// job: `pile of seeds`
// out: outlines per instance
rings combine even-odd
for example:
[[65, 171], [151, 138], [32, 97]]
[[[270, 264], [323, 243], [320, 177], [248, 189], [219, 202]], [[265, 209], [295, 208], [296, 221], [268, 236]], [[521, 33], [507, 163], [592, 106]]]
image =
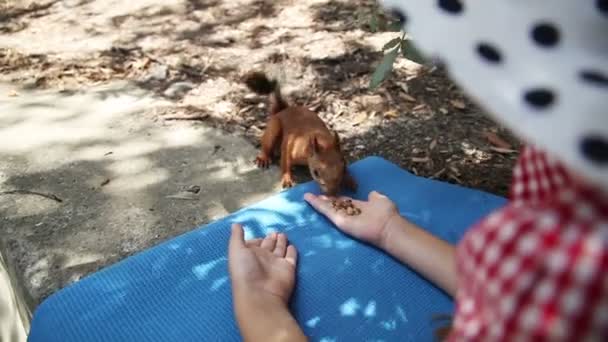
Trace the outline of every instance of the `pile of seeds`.
[[352, 200], [348, 199], [344, 200], [332, 200], [332, 205], [335, 211], [343, 211], [347, 215], [352, 216], [361, 214], [361, 210], [352, 203]]

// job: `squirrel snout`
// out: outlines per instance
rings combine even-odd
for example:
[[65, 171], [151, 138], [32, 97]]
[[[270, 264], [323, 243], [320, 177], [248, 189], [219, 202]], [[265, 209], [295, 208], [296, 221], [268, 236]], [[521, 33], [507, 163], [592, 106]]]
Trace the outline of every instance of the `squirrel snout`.
[[324, 193], [324, 194], [329, 196], [333, 196], [337, 195], [339, 191], [339, 187], [337, 186], [329, 186], [325, 184], [319, 184], [321, 189]]

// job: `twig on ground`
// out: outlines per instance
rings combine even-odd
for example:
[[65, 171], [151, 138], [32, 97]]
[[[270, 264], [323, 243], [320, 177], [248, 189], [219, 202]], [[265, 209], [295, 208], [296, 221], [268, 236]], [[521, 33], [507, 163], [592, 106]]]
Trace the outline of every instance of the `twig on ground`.
[[203, 121], [208, 119], [210, 115], [204, 114], [206, 115], [181, 115], [165, 116], [160, 117], [165, 120], [188, 120]]
[[40, 193], [40, 192], [26, 190], [18, 189], [16, 190], [4, 191], [0, 192], [0, 195], [11, 195], [18, 194], [35, 195], [50, 199], [60, 203], [64, 201], [63, 200], [57, 196], [53, 194]]

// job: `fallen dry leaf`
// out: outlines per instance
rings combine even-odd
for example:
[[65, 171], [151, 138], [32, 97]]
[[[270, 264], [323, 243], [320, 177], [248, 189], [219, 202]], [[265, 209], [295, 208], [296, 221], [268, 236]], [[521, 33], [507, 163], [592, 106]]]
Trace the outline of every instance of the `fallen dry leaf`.
[[393, 110], [392, 110], [385, 113], [384, 114], [384, 118], [389, 119], [393, 119], [398, 117], [399, 116], [397, 112]]
[[456, 176], [458, 175], [451, 174], [450, 172], [449, 177], [455, 181], [459, 184], [463, 184], [463, 181]]
[[422, 158], [414, 157], [410, 159], [413, 161], [411, 162], [420, 163], [426, 163], [430, 161], [431, 160], [427, 157]]
[[13, 90], [9, 91], [7, 95], [10, 97], [15, 97], [19, 96], [19, 94], [16, 90]]
[[512, 147], [510, 144], [493, 132], [485, 131], [487, 132], [483, 132], [483, 136], [492, 144], [497, 147], [505, 149], [512, 149]]
[[191, 185], [185, 189], [185, 191], [190, 192], [195, 194], [199, 193], [201, 189], [200, 186], [196, 185]]
[[405, 94], [400, 94], [400, 97], [404, 99], [404, 100], [410, 102], [414, 102], [414, 103], [418, 100], [412, 96], [408, 94], [407, 94], [403, 93]]
[[131, 67], [138, 70], [145, 69], [151, 61], [148, 57], [144, 57], [143, 59], [140, 59], [136, 61], [131, 64]]
[[453, 166], [449, 166], [449, 168], [454, 174], [459, 175], [460, 175], [460, 171], [455, 167]]
[[253, 124], [250, 128], [250, 130], [253, 134], [260, 135], [263, 133], [263, 130], [258, 127], [254, 125]]
[[185, 190], [183, 190], [168, 196], [165, 197], [169, 199], [188, 200], [198, 200], [199, 198], [198, 194], [195, 193], [191, 191]]
[[398, 83], [399, 87], [403, 90], [404, 93], [408, 93], [409, 92], [409, 88], [407, 84], [405, 83]]
[[210, 115], [205, 113], [206, 114], [185, 115], [172, 115], [162, 116], [161, 118], [168, 121], [173, 120], [182, 120], [187, 121], [189, 120], [196, 121], [198, 120], [203, 121], [208, 119]]
[[254, 106], [250, 105], [244, 107], [239, 110], [238, 114], [242, 114], [253, 109]]
[[461, 100], [453, 99], [455, 100], [450, 100], [451, 105], [456, 108], [461, 110], [466, 108], [466, 104]]
[[436, 139], [432, 140], [432, 141], [429, 146], [429, 149], [432, 150], [435, 148], [437, 144], [437, 140]]
[[490, 147], [491, 150], [500, 153], [509, 154], [513, 153], [517, 153], [517, 151], [516, 150], [503, 148], [497, 147]]
[[446, 108], [442, 107], [439, 109], [440, 112], [444, 114], [448, 114], [448, 110]]
[[354, 119], [352, 123], [353, 126], [359, 125], [360, 124], [367, 120], [367, 114], [365, 113], [359, 113]]
[[447, 169], [443, 168], [442, 169], [434, 174], [431, 178], [437, 178], [443, 174], [446, 170]]
[[413, 109], [413, 111], [416, 111], [424, 109], [426, 106], [426, 104], [420, 104], [416, 106]]

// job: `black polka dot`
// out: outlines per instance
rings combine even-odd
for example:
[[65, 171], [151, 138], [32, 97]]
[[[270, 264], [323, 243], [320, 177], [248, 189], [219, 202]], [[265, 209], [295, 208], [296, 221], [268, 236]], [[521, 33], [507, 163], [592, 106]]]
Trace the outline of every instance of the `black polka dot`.
[[542, 88], [536, 88], [525, 92], [524, 97], [526, 103], [537, 109], [543, 109], [549, 107], [554, 102], [555, 98], [554, 93], [550, 90]]
[[542, 23], [534, 26], [532, 33], [532, 37], [535, 42], [540, 45], [544, 47], [552, 47], [558, 44], [560, 35], [558, 29], [554, 25], [547, 23]]
[[501, 53], [495, 48], [491, 45], [487, 43], [481, 43], [477, 45], [477, 51], [480, 56], [486, 60], [493, 63], [497, 63], [501, 62], [502, 58]]
[[448, 12], [453, 14], [457, 14], [462, 12], [463, 10], [463, 5], [461, 1], [459, 0], [439, 0], [438, 5], [439, 3], [439, 7]]
[[603, 165], [608, 165], [608, 140], [602, 137], [594, 135], [584, 137], [581, 143], [581, 150], [586, 159], [591, 161], [596, 164]]
[[399, 22], [401, 26], [405, 25], [405, 24], [407, 20], [407, 16], [399, 9], [392, 9], [390, 12], [394, 18], [398, 19]]
[[584, 71], [580, 72], [580, 77], [581, 77], [583, 81], [587, 82], [593, 85], [599, 86], [608, 87], [608, 76], [607, 76], [601, 72], [596, 70], [582, 70]]
[[608, 0], [597, 0], [597, 7], [604, 15], [608, 15]]

